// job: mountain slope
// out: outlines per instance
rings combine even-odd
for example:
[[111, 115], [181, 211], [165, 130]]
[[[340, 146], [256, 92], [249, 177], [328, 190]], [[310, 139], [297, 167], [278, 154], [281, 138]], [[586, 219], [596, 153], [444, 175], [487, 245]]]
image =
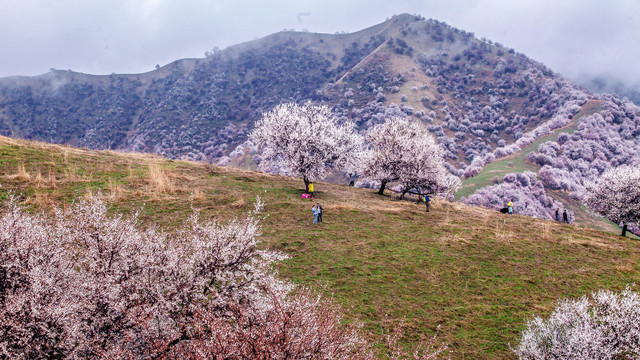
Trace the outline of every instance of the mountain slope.
[[202, 218], [214, 217], [229, 219], [249, 211], [257, 194], [265, 200], [267, 217], [262, 221], [264, 246], [283, 251], [292, 256], [279, 269], [282, 275], [306, 285], [327, 285], [350, 318], [360, 317], [370, 337], [377, 338], [393, 323], [404, 320], [407, 325], [406, 343], [414, 343], [420, 336], [432, 334], [440, 324], [439, 338], [452, 344], [454, 359], [512, 359], [508, 343], [515, 344], [526, 320], [535, 314], [547, 316], [562, 297], [576, 297], [601, 288], [621, 290], [629, 283], [637, 282], [640, 271], [640, 243], [591, 229], [560, 224], [518, 215], [508, 217], [493, 211], [436, 199], [431, 212], [426, 213], [421, 205], [387, 196], [377, 196], [375, 191], [325, 183], [317, 183], [317, 200], [325, 208], [324, 223], [314, 227], [311, 223], [310, 201], [300, 198], [304, 184], [298, 179], [189, 162], [169, 160], [155, 156], [79, 149], [0, 137], [0, 199], [5, 199], [12, 190], [32, 209], [50, 209], [51, 205], [66, 206], [77, 197], [92, 196], [101, 191], [114, 212], [127, 213], [141, 209], [140, 216], [147, 225], [157, 225], [172, 231], [190, 215], [192, 206], [201, 209]]
[[[519, 210], [538, 202], [523, 214], [550, 219], [558, 208], [568, 208], [580, 223], [612, 228], [578, 206], [584, 182], [594, 179], [608, 167], [640, 162], [640, 108], [609, 95], [595, 96], [576, 86], [544, 66], [511, 49], [437, 21], [405, 14], [390, 18], [385, 22], [351, 34], [315, 34], [303, 32], [282, 32], [215, 52], [202, 59], [182, 59], [145, 74], [95, 76], [65, 71], [54, 71], [38, 77], [14, 77], [0, 79], [0, 133], [8, 136], [101, 149], [156, 153], [167, 157], [254, 168], [260, 157], [246, 136], [263, 112], [280, 103], [310, 101], [329, 104], [340, 117], [354, 121], [362, 132], [392, 116], [409, 116], [424, 123], [445, 149], [446, 166], [452, 173], [465, 178], [464, 197], [481, 188], [496, 193], [487, 181], [500, 183], [505, 174], [528, 170], [536, 172], [545, 188], [540, 197], [532, 197], [532, 189], [521, 189], [522, 199], [514, 200]], [[474, 204], [494, 208], [503, 206], [509, 199], [498, 199], [490, 204], [476, 196]], [[563, 132], [568, 136], [544, 142], [541, 138]], [[492, 172], [494, 167], [502, 167], [500, 175]], [[503, 166], [515, 161], [515, 169]], [[603, 107], [589, 107], [598, 101]]]
[[[90, 148], [153, 152], [174, 158], [216, 161], [246, 139], [247, 132], [263, 112], [282, 102], [310, 100], [329, 103], [338, 112], [358, 123], [363, 130], [394, 112], [407, 114], [431, 124], [431, 129], [446, 146], [452, 167], [458, 169], [469, 163], [472, 158], [496, 147], [500, 138], [510, 144], [519, 133], [530, 129], [551, 117], [567, 99], [585, 96], [543, 66], [499, 45], [475, 39], [472, 34], [452, 28], [443, 23], [410, 15], [398, 15], [383, 23], [355, 33], [330, 35], [295, 32], [283, 32], [213, 53], [208, 58], [180, 60], [146, 74], [94, 76], [65, 71], [56, 71], [37, 77], [15, 77], [0, 79], [0, 132], [8, 136], [85, 146]], [[489, 139], [479, 143], [477, 136], [484, 137], [485, 133]]]

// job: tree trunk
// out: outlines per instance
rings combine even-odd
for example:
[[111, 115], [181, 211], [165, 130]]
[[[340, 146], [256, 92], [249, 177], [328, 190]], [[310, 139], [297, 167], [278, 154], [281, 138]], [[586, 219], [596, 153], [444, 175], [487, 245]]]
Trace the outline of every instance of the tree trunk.
[[305, 192], [309, 193], [309, 186], [310, 182], [308, 178], [307, 177], [303, 177], [303, 180], [305, 184]]
[[382, 181], [381, 184], [380, 188], [377, 194], [379, 195], [383, 195], [386, 185], [387, 182], [386, 181]]
[[406, 193], [406, 191], [402, 191], [401, 193], [400, 200], [404, 200], [404, 197]]
[[627, 229], [627, 225], [625, 222], [622, 229], [622, 233], [621, 236], [625, 237], [626, 235]]

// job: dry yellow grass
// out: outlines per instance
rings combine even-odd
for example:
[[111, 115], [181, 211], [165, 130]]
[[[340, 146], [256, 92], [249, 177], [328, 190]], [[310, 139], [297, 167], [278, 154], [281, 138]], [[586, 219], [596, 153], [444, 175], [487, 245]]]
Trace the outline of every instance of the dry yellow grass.
[[29, 205], [33, 205], [44, 209], [51, 208], [56, 206], [56, 201], [48, 192], [36, 191], [33, 196], [25, 199], [25, 204]]
[[54, 171], [50, 169], [49, 172], [49, 180], [48, 178], [49, 186], [52, 188], [56, 188], [56, 177]]
[[173, 192], [173, 187], [165, 170], [158, 164], [154, 162], [150, 162], [148, 166], [149, 166], [149, 179], [152, 189], [156, 194], [168, 192]]
[[41, 188], [43, 187], [45, 182], [44, 178], [43, 178], [40, 170], [38, 170], [36, 175], [34, 181], [36, 188]]
[[203, 191], [199, 188], [195, 188], [192, 193], [192, 198], [195, 200], [203, 200], [205, 199], [205, 195]]
[[83, 196], [81, 197], [85, 200], [90, 200], [94, 197], [94, 193], [92, 189], [88, 188], [87, 188]]
[[247, 202], [243, 199], [245, 198], [239, 198], [228, 206], [238, 209], [244, 208], [247, 204]]
[[124, 199], [125, 192], [123, 186], [115, 182], [112, 178], [109, 178], [108, 181], [109, 199], [112, 201], [116, 201]]
[[549, 239], [549, 235], [550, 225], [548, 222], [544, 222], [541, 224], [542, 230], [541, 228], [542, 239], [547, 240]]
[[76, 181], [78, 179], [77, 174], [77, 166], [74, 164], [70, 164], [67, 169], [66, 173], [65, 180], [72, 182]]
[[17, 172], [15, 176], [18, 180], [28, 182], [31, 180], [31, 176], [30, 175], [27, 171], [24, 164], [20, 164], [19, 166], [18, 164]]

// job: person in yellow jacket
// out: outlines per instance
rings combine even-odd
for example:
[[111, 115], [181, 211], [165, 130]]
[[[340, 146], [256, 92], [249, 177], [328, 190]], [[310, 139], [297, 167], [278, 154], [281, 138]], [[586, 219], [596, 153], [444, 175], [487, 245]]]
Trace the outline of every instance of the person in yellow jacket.
[[313, 183], [309, 183], [308, 189], [309, 191], [309, 195], [310, 193], [311, 198], [314, 198], [314, 185]]
[[507, 205], [509, 210], [509, 214], [511, 214], [512, 216], [513, 212], [513, 205], [511, 201], [509, 201]]

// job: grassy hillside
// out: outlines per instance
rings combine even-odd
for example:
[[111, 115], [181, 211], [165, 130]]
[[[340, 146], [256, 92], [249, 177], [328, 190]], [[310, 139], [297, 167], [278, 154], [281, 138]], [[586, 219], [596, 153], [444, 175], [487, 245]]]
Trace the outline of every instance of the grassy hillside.
[[317, 200], [325, 209], [325, 223], [315, 226], [311, 224], [311, 202], [300, 198], [303, 186], [302, 180], [143, 155], [93, 151], [0, 138], [0, 198], [6, 198], [12, 190], [32, 209], [66, 206], [76, 197], [93, 196], [100, 190], [116, 212], [128, 212], [142, 208], [142, 220], [170, 229], [182, 222], [191, 212], [191, 206], [201, 208], [203, 217], [231, 218], [247, 212], [257, 194], [265, 200], [268, 217], [262, 222], [264, 246], [286, 252], [292, 257], [280, 266], [281, 274], [297, 283], [321, 286], [326, 284], [351, 318], [357, 317], [363, 320], [371, 337], [376, 338], [387, 331], [385, 315], [393, 322], [404, 321], [407, 325], [407, 343], [433, 333], [440, 324], [441, 339], [451, 344], [454, 359], [512, 359], [508, 344], [515, 344], [526, 320], [535, 315], [548, 315], [558, 299], [582, 295], [601, 288], [617, 290], [640, 280], [640, 243], [588, 228], [570, 226], [517, 215], [507, 217], [496, 212], [437, 200], [428, 214], [421, 205], [387, 196], [378, 196], [372, 191], [325, 183], [317, 183]]

